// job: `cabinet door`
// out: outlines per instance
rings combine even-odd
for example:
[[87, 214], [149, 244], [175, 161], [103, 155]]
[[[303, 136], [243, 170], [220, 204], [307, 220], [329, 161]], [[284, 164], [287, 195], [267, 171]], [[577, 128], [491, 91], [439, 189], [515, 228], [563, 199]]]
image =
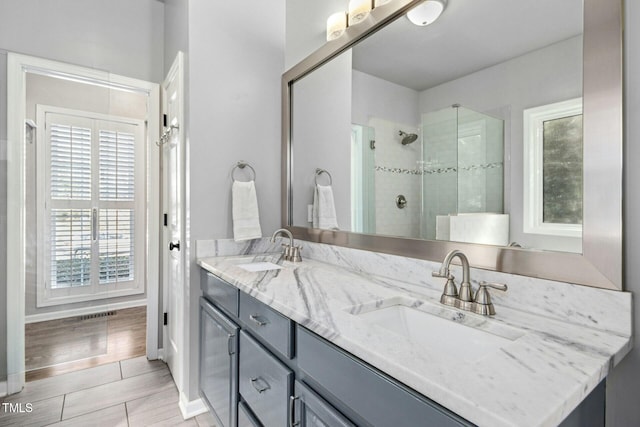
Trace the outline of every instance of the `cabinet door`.
[[290, 419], [296, 420], [291, 425], [302, 427], [356, 427], [340, 413], [317, 394], [300, 382], [295, 381], [295, 396], [292, 396], [289, 403]]
[[263, 427], [262, 425], [255, 417], [248, 408], [244, 402], [239, 402], [238, 419], [238, 427]]
[[235, 427], [237, 423], [238, 392], [237, 388], [238, 368], [238, 339], [239, 327], [221, 312], [201, 297], [200, 304], [200, 367], [199, 371], [200, 387], [200, 394], [218, 421], [221, 427]]

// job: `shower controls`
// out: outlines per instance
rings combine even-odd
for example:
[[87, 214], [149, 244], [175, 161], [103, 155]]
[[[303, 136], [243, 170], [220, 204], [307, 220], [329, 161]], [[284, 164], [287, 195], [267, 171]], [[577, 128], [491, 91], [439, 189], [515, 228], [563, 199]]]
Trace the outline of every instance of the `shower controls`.
[[400, 209], [402, 209], [406, 207], [407, 203], [406, 197], [403, 195], [398, 195], [396, 198], [396, 206]]

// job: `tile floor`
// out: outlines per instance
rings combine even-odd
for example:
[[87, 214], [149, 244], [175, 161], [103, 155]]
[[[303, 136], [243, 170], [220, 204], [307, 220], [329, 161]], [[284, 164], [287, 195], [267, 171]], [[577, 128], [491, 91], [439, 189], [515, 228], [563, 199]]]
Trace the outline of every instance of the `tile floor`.
[[[125, 360], [27, 383], [24, 390], [20, 393], [0, 399], [0, 426], [55, 426], [74, 427], [103, 426], [107, 427], [144, 426], [171, 426], [216, 427], [212, 417], [208, 413], [183, 421], [178, 405], [178, 393], [167, 366], [162, 361], [148, 361], [143, 357]], [[10, 413], [10, 406], [18, 410], [22, 409], [22, 413]]]

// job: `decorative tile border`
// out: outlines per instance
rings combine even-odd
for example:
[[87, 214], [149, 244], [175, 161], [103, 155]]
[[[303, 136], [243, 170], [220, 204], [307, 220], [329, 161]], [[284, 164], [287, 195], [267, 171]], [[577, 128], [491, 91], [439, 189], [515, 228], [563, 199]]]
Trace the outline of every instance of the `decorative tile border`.
[[[458, 172], [458, 168], [454, 167], [438, 168], [434, 169], [424, 168], [407, 169], [403, 168], [393, 168], [385, 166], [375, 166], [374, 170], [376, 171], [389, 173], [409, 175], [438, 174], [454, 173]], [[503, 168], [503, 162], [497, 162], [488, 164], [472, 165], [459, 168], [462, 171], [483, 170], [490, 169]]]

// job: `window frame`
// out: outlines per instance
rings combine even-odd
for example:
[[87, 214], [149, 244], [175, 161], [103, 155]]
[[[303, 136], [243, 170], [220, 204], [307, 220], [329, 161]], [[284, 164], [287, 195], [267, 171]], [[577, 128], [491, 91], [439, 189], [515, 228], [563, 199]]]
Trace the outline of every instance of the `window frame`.
[[582, 238], [583, 229], [582, 224], [568, 224], [544, 222], [543, 213], [543, 143], [543, 127], [545, 121], [569, 117], [583, 114], [583, 107], [582, 96], [564, 101], [548, 104], [533, 108], [525, 109], [523, 113], [524, 170], [523, 187], [523, 199], [524, 203], [523, 216], [523, 233], [533, 234]]
[[[145, 165], [146, 159], [145, 140], [146, 126], [143, 120], [39, 104], [36, 108], [36, 113], [38, 130], [36, 140], [37, 189], [36, 194], [37, 218], [37, 270], [36, 307], [44, 307], [124, 296], [143, 294], [145, 290], [145, 265], [146, 261], [145, 248], [146, 213], [145, 206]], [[63, 115], [85, 122], [92, 121], [91, 159], [92, 167], [92, 197], [88, 204], [91, 210], [95, 209], [99, 221], [101, 209], [134, 209], [134, 279], [130, 281], [107, 283], [99, 283], [99, 268], [100, 238], [92, 243], [92, 283], [87, 286], [70, 287], [53, 289], [46, 284], [50, 281], [50, 251], [49, 242], [51, 230], [50, 211], [54, 208], [51, 202], [49, 173], [50, 150], [47, 142], [49, 133], [45, 126], [47, 114]], [[99, 167], [99, 130], [111, 130], [121, 124], [135, 126], [135, 162], [138, 166], [135, 170], [135, 196], [133, 201], [120, 201], [100, 200], [99, 189], [100, 172]], [[109, 122], [106, 128], [98, 126], [98, 122]], [[75, 203], [69, 203], [75, 210]]]

